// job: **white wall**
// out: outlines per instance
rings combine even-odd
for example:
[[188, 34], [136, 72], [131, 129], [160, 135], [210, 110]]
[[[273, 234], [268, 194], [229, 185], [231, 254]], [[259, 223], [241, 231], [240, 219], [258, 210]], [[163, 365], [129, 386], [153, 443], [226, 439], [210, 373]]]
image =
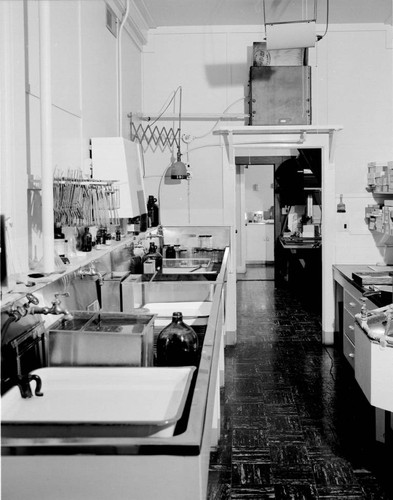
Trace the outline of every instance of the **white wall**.
[[[118, 41], [106, 27], [106, 2], [102, 0], [68, 0], [50, 2], [52, 106], [52, 147], [53, 169], [65, 173], [78, 170], [86, 174], [90, 173], [89, 141], [90, 137], [118, 135], [117, 75], [117, 55]], [[2, 39], [5, 43], [4, 53], [8, 61], [2, 72], [7, 89], [14, 97], [10, 99], [6, 113], [9, 132], [5, 133], [3, 128], [1, 139], [7, 144], [7, 152], [2, 154], [1, 177], [7, 180], [6, 185], [2, 182], [2, 192], [8, 192], [7, 196], [2, 197], [1, 212], [9, 216], [13, 226], [9, 231], [15, 251], [11, 253], [10, 272], [27, 272], [29, 261], [31, 265], [42, 257], [41, 222], [41, 196], [39, 190], [27, 190], [28, 179], [39, 182], [41, 176], [40, 120], [39, 4], [37, 0], [13, 0], [1, 2], [3, 25], [8, 29], [2, 31]], [[129, 137], [128, 113], [135, 108], [140, 109], [142, 96], [141, 83], [141, 48], [131, 35], [127, 24], [122, 34], [122, 80], [123, 94], [121, 114], [124, 136]], [[120, 20], [125, 9], [125, 2], [116, 2], [115, 9]]]
[[[337, 203], [340, 194], [349, 199], [347, 212], [349, 232], [336, 234], [336, 263], [380, 261], [380, 252], [359, 215], [370, 196], [365, 190], [367, 166], [368, 161], [393, 159], [393, 130], [392, 29], [389, 25], [376, 24], [372, 25], [330, 26], [327, 35], [309, 53], [309, 62], [312, 67], [312, 124], [343, 125], [344, 129], [339, 133], [335, 153]], [[150, 33], [148, 44], [145, 48], [143, 62], [143, 107], [146, 112], [160, 111], [168, 96], [180, 84], [183, 88], [183, 113], [222, 113], [230, 104], [235, 103], [230, 112], [245, 112], [244, 101], [235, 102], [248, 95], [248, 74], [251, 63], [252, 42], [263, 40], [260, 27], [244, 27], [200, 27], [158, 29]], [[219, 223], [222, 194], [219, 173], [221, 166], [211, 148], [202, 149], [206, 145], [219, 144], [217, 137], [210, 134], [188, 144], [193, 179], [177, 185], [161, 185], [162, 198], [161, 209], [164, 220], [186, 223], [197, 219], [199, 224], [209, 224], [210, 217]], [[152, 151], [146, 151], [149, 194], [156, 194], [160, 177], [170, 163], [170, 151]], [[195, 137], [208, 132], [214, 121], [183, 121], [182, 131]], [[216, 207], [209, 207], [208, 213], [203, 209], [205, 200], [211, 199], [212, 193], [216, 196]], [[356, 247], [350, 252], [346, 251], [348, 245]], [[199, 147], [198, 154], [192, 150]], [[161, 120], [161, 125], [169, 123]]]
[[245, 206], [246, 212], [263, 211], [269, 211], [272, 206], [274, 206], [274, 165], [249, 165], [245, 170]]
[[[393, 159], [392, 26], [379, 25], [330, 26], [327, 36], [310, 51], [310, 62], [313, 67], [313, 124], [343, 124], [344, 130], [338, 134], [336, 153], [336, 195], [343, 194], [348, 208], [349, 232], [336, 235], [336, 263], [374, 261], [381, 256], [373, 238], [365, 229], [359, 211], [372, 197], [364, 191], [367, 161]], [[128, 135], [127, 112], [158, 112], [178, 85], [183, 86], [183, 113], [220, 113], [233, 104], [227, 111], [241, 113], [248, 109], [243, 100], [246, 95], [252, 43], [263, 39], [260, 26], [243, 27], [195, 27], [151, 30], [148, 44], [141, 50], [125, 30], [123, 37], [123, 105], [122, 112], [123, 134]], [[117, 135], [116, 40], [105, 27], [105, 0], [61, 0], [51, 3], [51, 30], [53, 113], [53, 168], [89, 170], [88, 141], [90, 136]], [[40, 192], [27, 189], [29, 179], [41, 177], [38, 26], [38, 0], [2, 0], [1, 5], [1, 82], [4, 90], [2, 101], [1, 157], [2, 191], [1, 210], [11, 221], [15, 268], [26, 270], [29, 260], [40, 259], [42, 254], [41, 235]], [[216, 121], [183, 120], [182, 131], [196, 137], [189, 145], [182, 144], [183, 160], [189, 161], [193, 179], [174, 184], [165, 177], [160, 190], [162, 221], [166, 224], [183, 224], [214, 225], [227, 223], [223, 192], [222, 151], [218, 137], [209, 133]], [[146, 178], [146, 194], [157, 195], [160, 180], [171, 161], [172, 153], [159, 147], [154, 152], [148, 147], [145, 154]], [[164, 126], [177, 126], [177, 122], [161, 121]], [[348, 244], [354, 250], [350, 253], [345, 250]], [[118, 7], [126, 3], [117, 1]]]

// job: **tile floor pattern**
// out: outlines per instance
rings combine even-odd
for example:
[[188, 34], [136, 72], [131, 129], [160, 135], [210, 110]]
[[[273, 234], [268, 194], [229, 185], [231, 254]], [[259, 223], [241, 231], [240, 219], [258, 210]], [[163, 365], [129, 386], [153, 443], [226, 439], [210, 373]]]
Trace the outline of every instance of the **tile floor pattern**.
[[238, 304], [238, 342], [236, 346], [226, 348], [226, 382], [222, 395], [222, 434], [218, 450], [211, 454], [208, 494], [208, 500], [237, 499], [393, 499], [393, 450], [375, 442], [373, 434], [373, 412], [364, 397], [338, 348], [322, 346], [320, 316], [304, 307], [289, 290], [277, 289], [266, 270], [251, 269], [237, 282]]

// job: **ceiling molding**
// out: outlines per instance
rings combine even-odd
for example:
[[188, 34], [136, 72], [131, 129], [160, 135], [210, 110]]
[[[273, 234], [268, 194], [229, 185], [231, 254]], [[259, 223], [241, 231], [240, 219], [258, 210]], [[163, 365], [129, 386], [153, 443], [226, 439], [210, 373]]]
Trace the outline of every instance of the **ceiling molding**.
[[[127, 20], [124, 26], [124, 28], [139, 49], [142, 50], [143, 45], [147, 43], [149, 27], [144, 16], [137, 7], [134, 1], [130, 0], [129, 13]], [[105, 0], [107, 4], [111, 7], [118, 19], [119, 26], [124, 15], [126, 7], [126, 0]]]

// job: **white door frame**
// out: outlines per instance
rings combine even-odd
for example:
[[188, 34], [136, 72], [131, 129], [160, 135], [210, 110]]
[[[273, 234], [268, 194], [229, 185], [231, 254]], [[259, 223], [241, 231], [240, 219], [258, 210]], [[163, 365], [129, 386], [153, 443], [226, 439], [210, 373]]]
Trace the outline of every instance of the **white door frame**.
[[[305, 149], [321, 149], [322, 165], [322, 310], [322, 343], [331, 346], [334, 342], [334, 287], [332, 271], [332, 267], [335, 262], [335, 167], [333, 162], [336, 131], [341, 130], [342, 126], [308, 126], [257, 126], [223, 127], [214, 133], [221, 135], [225, 152], [223, 156], [223, 187], [225, 223], [231, 227], [233, 244], [232, 253], [236, 262], [237, 251], [236, 246], [242, 237], [242, 226], [240, 226], [240, 234], [236, 234], [237, 226], [236, 166], [235, 161], [236, 156], [273, 156], [272, 152], [282, 148], [286, 154], [292, 150], [297, 152], [298, 148]], [[236, 312], [235, 316], [231, 319], [236, 320]]]

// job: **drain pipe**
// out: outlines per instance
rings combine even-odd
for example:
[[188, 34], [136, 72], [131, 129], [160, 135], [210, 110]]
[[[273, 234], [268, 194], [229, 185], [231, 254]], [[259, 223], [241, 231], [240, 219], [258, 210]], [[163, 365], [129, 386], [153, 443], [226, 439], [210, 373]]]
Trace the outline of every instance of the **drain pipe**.
[[121, 37], [122, 31], [128, 17], [129, 11], [129, 0], [127, 0], [126, 9], [125, 14], [124, 12], [123, 18], [120, 25], [118, 35], [118, 136], [122, 138], [122, 69], [121, 71], [122, 65]]
[[51, 82], [51, 56], [50, 33], [50, 0], [39, 0], [39, 38], [40, 60], [40, 100], [41, 122], [41, 150], [42, 212], [43, 272], [52, 272], [55, 270], [54, 254], [54, 241], [53, 230], [54, 226], [53, 203], [53, 178], [52, 155], [52, 105]]

